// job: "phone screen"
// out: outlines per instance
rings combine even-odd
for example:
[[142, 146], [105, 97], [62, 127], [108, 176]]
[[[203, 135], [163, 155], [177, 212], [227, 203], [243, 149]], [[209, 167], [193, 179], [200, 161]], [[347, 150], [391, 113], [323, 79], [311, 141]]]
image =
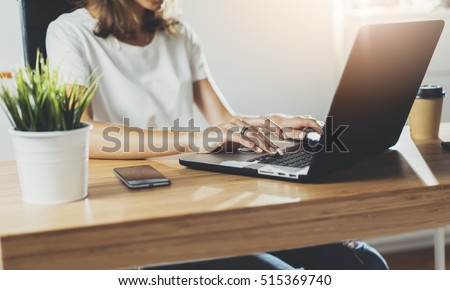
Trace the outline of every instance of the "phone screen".
[[132, 188], [140, 188], [162, 186], [170, 184], [170, 180], [163, 176], [161, 173], [151, 166], [147, 165], [142, 165], [140, 166], [135, 166], [118, 168], [112, 169], [116, 174], [127, 187]]

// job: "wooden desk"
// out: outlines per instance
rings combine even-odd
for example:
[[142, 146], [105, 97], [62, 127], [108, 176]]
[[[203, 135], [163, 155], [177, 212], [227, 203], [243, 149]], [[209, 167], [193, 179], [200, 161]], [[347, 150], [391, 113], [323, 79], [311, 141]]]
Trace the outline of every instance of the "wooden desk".
[[[14, 162], [0, 162], [0, 269], [92, 269], [123, 268], [147, 264], [155, 264], [244, 254], [256, 252], [298, 247], [349, 239], [368, 238], [422, 229], [435, 228], [450, 223], [450, 151], [443, 151], [438, 141], [429, 141], [418, 144], [423, 160], [406, 132], [394, 151], [365, 160], [346, 170], [329, 177], [321, 184], [303, 184], [190, 170], [178, 165], [177, 158], [142, 161], [104, 161], [94, 160], [90, 161], [89, 198], [79, 202], [54, 206], [41, 206], [26, 204], [21, 201], [19, 183]], [[151, 163], [174, 182], [170, 187], [133, 191], [126, 189], [112, 173], [114, 167]], [[444, 124], [441, 129], [443, 138], [450, 140], [450, 124]]]

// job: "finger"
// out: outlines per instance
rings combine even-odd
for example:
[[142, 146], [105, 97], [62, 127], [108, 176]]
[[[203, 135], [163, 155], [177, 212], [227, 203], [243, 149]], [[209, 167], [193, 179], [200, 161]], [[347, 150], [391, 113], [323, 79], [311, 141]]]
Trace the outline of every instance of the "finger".
[[[257, 145], [265, 150], [270, 153], [273, 154], [279, 153], [281, 155], [285, 154], [284, 153], [276, 144], [272, 142], [270, 138], [270, 133], [268, 136], [264, 134], [258, 129], [257, 129], [253, 126], [249, 128], [253, 129], [252, 130], [246, 131], [245, 134], [246, 137], [254, 141]], [[245, 121], [241, 119], [240, 121], [243, 123], [248, 124], [246, 125], [251, 126], [251, 124], [250, 124]], [[267, 124], [267, 119], [261, 124], [265, 125], [266, 122]], [[258, 120], [262, 122], [262, 119]]]
[[236, 133], [232, 133], [231, 141], [234, 142], [238, 143], [247, 148], [248, 148], [257, 153], [263, 153], [263, 150], [253, 142], [253, 141], [239, 133], [235, 132]]
[[313, 116], [309, 115], [302, 115], [299, 117], [307, 119], [314, 119], [315, 121], [315, 118]]
[[284, 156], [284, 152], [279, 148], [279, 146], [272, 142], [271, 137], [271, 133], [275, 134], [279, 138], [277, 139], [285, 140], [286, 138], [285, 134], [284, 134], [279, 126], [269, 119], [257, 118], [248, 118], [248, 119], [254, 127], [257, 124], [262, 124], [263, 126], [259, 128], [258, 132], [257, 132], [255, 137], [262, 139], [267, 146], [270, 146], [270, 153], [275, 154], [277, 153]]
[[317, 120], [313, 118], [309, 119], [305, 119], [306, 124], [305, 127], [313, 129], [314, 131], [318, 133], [323, 134], [323, 126], [324, 126], [323, 122]]
[[275, 134], [278, 138], [282, 140], [286, 139], [286, 136], [283, 131], [281, 127], [272, 120], [269, 118], [250, 118], [246, 117], [241, 119], [244, 121], [254, 127], [259, 127], [263, 133], [267, 135], [271, 133]]
[[286, 138], [286, 136], [280, 126], [273, 121], [269, 119], [266, 119], [265, 124], [265, 126], [261, 128], [261, 131], [266, 135], [274, 134], [277, 138], [281, 140], [285, 140]]
[[288, 137], [289, 138], [297, 140], [304, 140], [306, 138], [307, 134], [307, 132], [303, 130], [299, 129], [292, 129], [291, 127], [291, 130], [286, 130], [286, 134]]
[[261, 132], [257, 131], [246, 131], [245, 136], [254, 142], [261, 148], [265, 151], [269, 153], [274, 154], [278, 153], [282, 155], [284, 153], [283, 152], [277, 145], [273, 143], [265, 136]]
[[249, 128], [245, 131], [244, 136], [249, 139], [253, 142], [260, 148], [265, 151], [272, 154], [280, 153], [281, 155], [283, 152], [277, 145], [273, 143], [257, 129], [241, 119], [237, 118], [233, 118], [230, 124], [232, 124], [231, 132], [238, 132], [240, 127], [245, 127]]
[[259, 146], [260, 142], [256, 142], [247, 137], [243, 136], [240, 131], [244, 127], [248, 128], [245, 133], [255, 131], [249, 125], [236, 118], [220, 126], [223, 131], [226, 140], [238, 143], [248, 148], [249, 148], [258, 153], [262, 153], [264, 149], [264, 151], [270, 152]]
[[316, 132], [320, 134], [323, 134], [323, 127], [319, 124], [317, 120], [308, 118], [296, 117], [288, 119], [287, 118], [283, 124], [284, 126], [289, 127], [296, 129], [300, 129], [305, 130], [303, 129], [309, 128]]

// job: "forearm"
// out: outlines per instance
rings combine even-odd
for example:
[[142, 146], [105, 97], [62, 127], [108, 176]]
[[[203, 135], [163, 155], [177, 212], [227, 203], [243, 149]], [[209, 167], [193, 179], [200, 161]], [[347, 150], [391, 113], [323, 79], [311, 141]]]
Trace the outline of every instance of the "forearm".
[[218, 89], [213, 82], [208, 79], [193, 82], [194, 98], [195, 103], [203, 115], [210, 125], [218, 125], [226, 122], [233, 118], [235, 114]]
[[172, 155], [179, 153], [195, 150], [192, 145], [194, 139], [194, 135], [187, 132], [172, 132], [169, 130], [146, 130], [134, 127], [126, 127], [122, 125], [96, 121], [88, 121], [94, 126], [90, 133], [90, 158], [99, 159], [141, 159]]

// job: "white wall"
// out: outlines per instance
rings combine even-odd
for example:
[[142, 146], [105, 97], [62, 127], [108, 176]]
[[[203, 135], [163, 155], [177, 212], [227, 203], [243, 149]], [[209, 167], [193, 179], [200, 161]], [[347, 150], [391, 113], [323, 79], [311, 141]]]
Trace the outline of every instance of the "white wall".
[[[18, 4], [16, 0], [1, 0], [0, 3], [0, 71], [9, 71], [13, 69], [18, 65], [22, 63], [22, 52], [23, 54], [19, 21]], [[13, 153], [11, 140], [7, 132], [9, 124], [2, 110], [0, 110], [0, 160], [4, 160], [13, 159]]]
[[190, 0], [184, 2], [183, 9], [184, 19], [195, 28], [203, 44], [214, 78], [237, 113], [260, 114], [274, 112], [282, 112], [292, 114], [312, 114], [321, 117], [325, 115], [330, 97], [333, 93], [334, 75], [334, 56], [332, 30], [332, 1], [328, 0], [244, 0]]
[[23, 55], [19, 17], [18, 2], [15, 0], [2, 0], [0, 3], [0, 37], [1, 41], [0, 50], [0, 71], [9, 70], [13, 69], [18, 65], [22, 63]]

